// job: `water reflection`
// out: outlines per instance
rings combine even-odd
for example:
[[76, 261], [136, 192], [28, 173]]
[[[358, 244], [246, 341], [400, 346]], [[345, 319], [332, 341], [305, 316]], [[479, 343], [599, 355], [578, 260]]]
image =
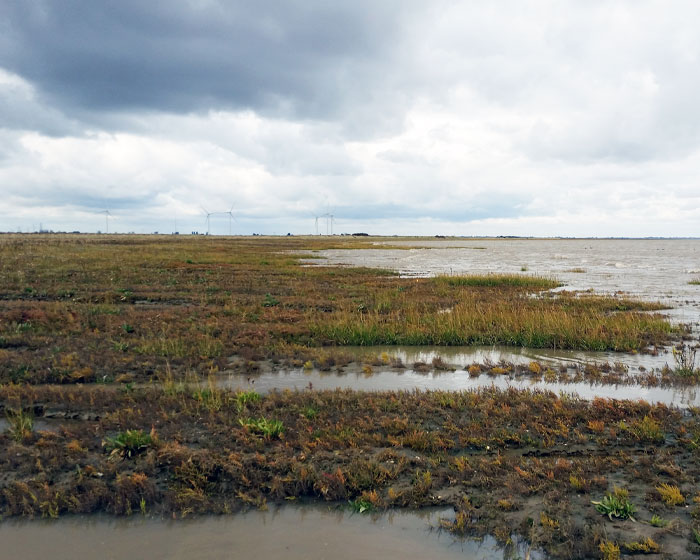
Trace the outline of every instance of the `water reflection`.
[[678, 388], [643, 387], [636, 385], [615, 385], [580, 383], [556, 383], [526, 379], [511, 379], [506, 376], [492, 376], [485, 374], [473, 378], [464, 370], [422, 373], [410, 369], [400, 371], [376, 369], [372, 373], [354, 372], [323, 372], [316, 370], [292, 369], [275, 372], [267, 372], [254, 377], [247, 377], [236, 374], [221, 376], [219, 380], [221, 386], [237, 390], [254, 390], [263, 394], [273, 390], [320, 390], [349, 389], [363, 391], [420, 390], [443, 390], [448, 391], [467, 390], [492, 387], [503, 389], [537, 389], [577, 395], [585, 399], [592, 399], [596, 397], [637, 400], [641, 399], [651, 403], [660, 403], [682, 407], [700, 406], [700, 396], [696, 387]]

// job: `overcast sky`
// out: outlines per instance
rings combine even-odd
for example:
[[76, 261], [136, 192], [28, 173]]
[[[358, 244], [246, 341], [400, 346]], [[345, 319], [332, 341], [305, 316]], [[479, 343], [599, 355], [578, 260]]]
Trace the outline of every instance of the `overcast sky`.
[[[700, 236], [700, 1], [445, 1], [377, 0], [329, 1], [119, 0], [1, 0], [0, 5], [0, 231], [60, 230], [105, 231], [104, 210], [108, 210], [110, 232], [206, 232], [205, 208], [210, 213], [211, 234], [316, 233], [317, 215], [334, 214], [334, 233], [575, 236]], [[318, 218], [319, 233], [331, 230], [327, 218]]]

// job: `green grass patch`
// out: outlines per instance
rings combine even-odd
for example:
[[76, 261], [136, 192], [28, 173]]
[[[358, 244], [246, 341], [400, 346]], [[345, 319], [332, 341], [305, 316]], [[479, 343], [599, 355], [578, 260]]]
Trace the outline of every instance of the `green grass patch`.
[[435, 281], [440, 284], [444, 284], [454, 287], [488, 287], [492, 288], [507, 287], [513, 287], [528, 290], [540, 291], [553, 289], [563, 285], [558, 280], [537, 276], [510, 274], [489, 274], [485, 275], [441, 275], [435, 277]]

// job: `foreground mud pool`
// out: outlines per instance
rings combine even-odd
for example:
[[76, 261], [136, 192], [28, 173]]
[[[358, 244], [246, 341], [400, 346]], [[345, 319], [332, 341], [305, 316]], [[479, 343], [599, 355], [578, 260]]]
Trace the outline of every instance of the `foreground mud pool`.
[[[58, 424], [54, 429], [20, 432], [16, 421], [1, 435], [3, 484], [0, 502], [5, 516], [51, 517], [100, 511], [129, 516], [152, 515], [183, 520], [200, 514], [271, 508], [286, 502], [321, 502], [336, 508], [352, 508], [358, 515], [400, 508], [450, 507], [439, 526], [457, 536], [482, 537], [492, 535], [502, 547], [521, 539], [552, 557], [595, 557], [601, 544], [660, 550], [670, 558], [693, 558], [700, 550], [692, 540], [694, 519], [700, 514], [699, 465], [700, 421], [697, 409], [682, 410], [640, 402], [597, 399], [589, 401], [537, 391], [508, 390], [397, 392], [307, 391], [259, 393], [167, 385], [161, 388], [136, 388], [125, 391], [106, 387], [4, 387], [0, 392], [7, 413], [16, 420], [20, 403], [32, 403], [30, 412]], [[603, 515], [592, 503], [612, 500], [626, 504]]]
[[[413, 558], [617, 558], [619, 554], [684, 559], [700, 555], [700, 376], [694, 356], [698, 302], [696, 243], [612, 243], [612, 253], [635, 253], [624, 263], [596, 253], [596, 243], [476, 240], [464, 249], [464, 241], [412, 241], [430, 249], [405, 248], [395, 239], [388, 250], [354, 239], [187, 239], [114, 237], [34, 238], [8, 236], [0, 242], [0, 536], [5, 550], [19, 557], [105, 557], [199, 557], [245, 556], [254, 558], [370, 556]], [[444, 271], [443, 255], [466, 267], [512, 271], [535, 267], [547, 276], [510, 275], [415, 277]], [[322, 255], [362, 265], [398, 266], [405, 279], [385, 270], [323, 266]], [[664, 280], [664, 254], [673, 262], [673, 284]], [[69, 550], [74, 535], [95, 535]], [[560, 252], [543, 251], [541, 243], [553, 244]]]
[[[417, 513], [403, 510], [369, 516], [354, 514], [347, 511], [314, 506], [295, 507], [288, 505], [266, 511], [255, 511], [224, 517], [203, 517], [175, 522], [148, 518], [117, 519], [101, 517], [81, 517], [39, 522], [12, 522], [0, 525], [0, 538], [5, 556], [30, 560], [41, 560], [49, 557], [59, 560], [120, 559], [149, 558], [155, 560], [184, 559], [205, 559], [220, 560], [234, 558], [261, 560], [276, 558], [304, 558], [310, 560], [353, 560], [380, 556], [386, 558], [452, 560], [497, 560], [503, 557], [502, 547], [492, 539], [469, 540], [457, 539], [438, 529], [440, 515], [450, 515], [450, 511], [425, 511]], [[528, 550], [525, 545], [512, 549], [523, 557]], [[532, 550], [530, 558], [534, 560], [542, 556]]]

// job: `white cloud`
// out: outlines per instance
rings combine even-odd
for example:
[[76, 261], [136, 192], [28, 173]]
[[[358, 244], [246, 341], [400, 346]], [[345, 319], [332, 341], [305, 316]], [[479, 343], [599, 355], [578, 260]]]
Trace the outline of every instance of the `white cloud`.
[[[213, 16], [221, 5], [202, 3], [187, 22], [188, 4], [179, 5], [168, 19], [156, 9], [113, 8], [144, 23], [124, 36], [110, 28], [102, 29], [110, 44], [102, 43], [97, 30], [74, 25], [75, 38], [59, 34], [64, 22], [49, 10], [36, 21], [16, 9], [3, 42], [9, 53], [0, 74], [0, 230], [30, 229], [39, 210], [50, 219], [52, 229], [100, 229], [103, 223], [97, 212], [110, 207], [118, 231], [171, 231], [203, 230], [202, 206], [217, 212], [234, 207], [236, 233], [310, 233], [316, 216], [331, 210], [337, 218], [336, 232], [515, 235], [699, 235], [700, 197], [696, 179], [700, 162], [700, 37], [696, 31], [700, 8], [695, 2], [543, 2], [437, 3], [429, 11], [408, 3], [395, 13], [385, 8], [374, 23], [366, 7], [323, 12], [330, 29], [320, 33], [310, 22], [282, 17], [270, 7], [264, 18], [245, 5]], [[79, 60], [62, 59], [65, 74], [51, 73], [41, 62], [54, 59], [49, 47], [72, 53], [79, 40], [95, 41], [95, 54], [82, 50]], [[256, 59], [223, 60], [251, 46], [222, 40], [228, 30], [241, 28], [248, 21], [244, 35], [260, 48]], [[25, 31], [39, 25], [49, 34], [36, 44], [24, 43]], [[129, 81], [143, 69], [156, 77], [146, 82]], [[177, 44], [178, 33], [187, 41], [166, 53], [157, 49]], [[228, 222], [216, 219], [217, 233], [227, 233]], [[94, 76], [84, 70], [96, 64], [107, 64]], [[179, 69], [196, 84], [173, 77]], [[84, 86], [79, 100], [66, 94]], [[121, 40], [147, 50], [140, 54]]]

